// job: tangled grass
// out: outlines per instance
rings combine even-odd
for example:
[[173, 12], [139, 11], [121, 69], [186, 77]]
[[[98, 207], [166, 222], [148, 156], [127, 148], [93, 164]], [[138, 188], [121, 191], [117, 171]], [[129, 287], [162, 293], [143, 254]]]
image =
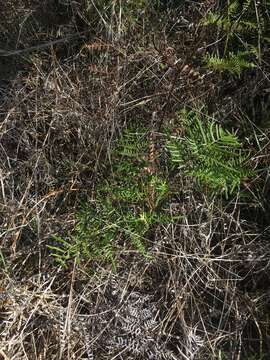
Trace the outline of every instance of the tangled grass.
[[[260, 59], [254, 58], [255, 67], [243, 70], [239, 76], [205, 67], [205, 55], [219, 53], [224, 44], [224, 39], [217, 29], [204, 27], [202, 20], [208, 15], [223, 9], [223, 2], [213, 1], [196, 2], [100, 1], [35, 1], [8, 0], [1, 9], [0, 68], [0, 225], [1, 229], [0, 358], [13, 360], [94, 359], [250, 359], [267, 359], [269, 355], [269, 176], [269, 44], [259, 36]], [[145, 164], [138, 170], [135, 165], [136, 176], [156, 177], [157, 168], [166, 180], [169, 189], [162, 207], [168, 220], [152, 223], [142, 235], [147, 252], [147, 257], [118, 233], [114, 234], [116, 270], [110, 262], [88, 256], [78, 263], [72, 255], [64, 268], [58, 265], [50, 255], [50, 248], [56, 236], [68, 239], [78, 224], [77, 215], [84, 204], [95, 205], [101, 184], [112, 179], [120, 186], [125, 175], [119, 176], [113, 162], [113, 149], [126, 130], [141, 125], [149, 134], [149, 142], [141, 159]], [[243, 146], [250, 155], [249, 166], [255, 171], [251, 177], [241, 179], [238, 190], [226, 199], [219, 193], [211, 194], [197, 183], [196, 178], [170, 166], [169, 155], [164, 141], [167, 128], [179, 139], [186, 137], [185, 128], [176, 117], [180, 109], [199, 108], [202, 104], [222, 128], [235, 131]], [[135, 212], [151, 206], [151, 193], [144, 204], [130, 204], [125, 197], [125, 206]], [[263, 0], [256, 9], [269, 22], [269, 12]], [[98, 202], [104, 193], [109, 198], [110, 189], [100, 191]], [[123, 216], [123, 203], [116, 199]]]

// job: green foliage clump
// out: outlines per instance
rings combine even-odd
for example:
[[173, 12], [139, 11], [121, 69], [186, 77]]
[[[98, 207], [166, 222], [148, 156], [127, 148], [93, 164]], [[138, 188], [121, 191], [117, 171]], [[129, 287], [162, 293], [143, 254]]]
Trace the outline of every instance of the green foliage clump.
[[[222, 11], [214, 13], [210, 11], [203, 20], [203, 25], [214, 25], [218, 26], [220, 30], [226, 31], [228, 37], [232, 37], [233, 35], [240, 34], [253, 31], [256, 33], [258, 30], [258, 26], [255, 7], [254, 2], [250, 0], [241, 1], [237, 0], [229, 0], [227, 6]], [[261, 26], [264, 24], [260, 24]]]
[[224, 52], [222, 56], [217, 56], [208, 54], [206, 57], [206, 63], [210, 68], [221, 71], [228, 70], [232, 73], [239, 75], [241, 71], [255, 66], [254, 63], [255, 60], [261, 61], [263, 44], [269, 42], [269, 20], [267, 10], [269, 7], [269, 2], [265, 0], [257, 4], [257, 2], [249, 0], [242, 1], [238, 0], [228, 0], [226, 7], [219, 11], [208, 13], [201, 23], [205, 26], [216, 26], [224, 40]]
[[117, 247], [125, 248], [131, 246], [142, 255], [147, 256], [146, 243], [147, 234], [153, 225], [169, 222], [170, 218], [162, 209], [162, 204], [165, 200], [169, 191], [167, 181], [157, 173], [151, 174], [144, 169], [149, 166], [147, 158], [149, 147], [149, 137], [145, 129], [126, 131], [117, 143], [110, 156], [110, 164], [111, 170], [107, 179], [103, 181], [97, 186], [95, 199], [92, 204], [84, 204], [78, 215], [78, 223], [69, 239], [56, 238], [59, 245], [49, 247], [53, 252], [52, 256], [64, 267], [70, 259], [75, 259], [77, 262], [83, 260], [87, 261], [94, 260], [109, 262], [116, 268], [115, 251]]
[[251, 170], [245, 165], [248, 159], [248, 154], [242, 148], [242, 146], [236, 134], [224, 129], [217, 123], [203, 116], [197, 111], [192, 111], [188, 112], [185, 110], [180, 113], [179, 118], [184, 128], [185, 137], [181, 138], [170, 137], [167, 146], [170, 152], [172, 162], [178, 165], [183, 170], [186, 175], [194, 177], [202, 185], [206, 185], [213, 193], [225, 193], [225, 196], [232, 195], [239, 187], [243, 179], [251, 175]]
[[218, 56], [208, 54], [205, 59], [206, 61], [206, 65], [207, 67], [216, 71], [228, 71], [233, 74], [240, 76], [242, 70], [247, 69], [254, 68], [255, 64], [252, 62], [247, 60], [245, 57], [249, 55], [248, 52], [239, 52], [237, 53], [229, 53], [227, 57], [222, 58]]

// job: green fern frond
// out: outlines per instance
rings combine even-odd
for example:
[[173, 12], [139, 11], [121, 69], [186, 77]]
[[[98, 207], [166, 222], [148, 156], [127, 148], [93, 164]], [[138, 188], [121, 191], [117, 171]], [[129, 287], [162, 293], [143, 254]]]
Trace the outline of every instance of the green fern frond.
[[220, 27], [223, 26], [224, 18], [218, 13], [209, 12], [203, 19], [201, 22], [202, 25], [205, 26], [215, 25]]
[[[210, 55], [206, 58], [206, 64], [211, 68], [221, 71], [226, 70], [239, 75], [242, 69], [253, 67], [253, 63], [246, 58], [256, 56], [259, 60], [261, 56], [261, 42], [268, 37], [269, 31], [269, 24], [268, 13], [263, 8], [267, 9], [267, 2], [265, 1], [261, 7], [257, 7], [256, 1], [248, 0], [241, 1], [239, 0], [227, 0], [227, 6], [220, 11], [212, 13], [208, 13], [201, 23], [205, 26], [216, 26], [219, 30], [222, 37], [223, 34], [224, 44], [224, 58], [214, 57]], [[244, 56], [243, 52], [247, 53]]]
[[242, 31], [249, 31], [249, 32], [253, 31], [257, 31], [258, 29], [258, 25], [256, 21], [256, 19], [252, 20], [242, 20], [237, 28], [237, 30]]
[[149, 232], [153, 226], [165, 220], [164, 214], [159, 210], [161, 205], [168, 195], [168, 185], [166, 180], [162, 178], [158, 172], [154, 174], [144, 174], [143, 169], [147, 164], [147, 157], [149, 150], [149, 142], [147, 129], [133, 129], [125, 131], [116, 144], [110, 155], [110, 165], [111, 173], [109, 177], [97, 185], [95, 202], [91, 204], [85, 204], [77, 215], [78, 222], [68, 240], [61, 239], [56, 246], [51, 247], [52, 255], [57, 262], [63, 266], [67, 266], [69, 260], [74, 258], [78, 261], [98, 261], [109, 263], [116, 269], [115, 251], [120, 241], [130, 245], [143, 256], [147, 256], [146, 240]]
[[242, 70], [254, 68], [255, 64], [252, 62], [246, 59], [247, 53], [248, 52], [240, 52], [236, 53], [229, 53], [227, 57], [225, 58], [221, 58], [216, 55], [210, 55], [208, 54], [205, 58], [206, 65], [207, 67], [216, 71], [228, 71], [233, 74], [240, 75]]
[[231, 18], [235, 17], [239, 12], [240, 5], [238, 0], [230, 0], [229, 3], [229, 4], [227, 8], [227, 16]]
[[125, 131], [119, 140], [118, 139], [116, 150], [115, 148], [114, 153], [122, 156], [127, 157], [138, 158], [142, 153], [146, 151], [149, 144], [149, 140], [148, 140], [146, 131], [142, 129], [130, 129]]
[[250, 7], [252, 4], [252, 0], [245, 0], [242, 6], [243, 10], [243, 11], [247, 11]]
[[185, 138], [176, 140], [172, 138], [168, 141], [167, 147], [171, 155], [171, 159], [174, 163], [178, 163], [184, 170], [186, 174], [197, 179], [199, 183], [206, 185], [214, 192], [224, 192], [226, 196], [234, 193], [239, 187], [243, 178], [249, 177], [252, 173], [245, 165], [249, 155], [242, 150], [242, 146], [236, 134], [227, 130], [224, 130], [220, 125], [213, 121], [209, 121], [204, 122], [199, 114], [193, 111], [188, 113], [183, 112], [180, 114], [183, 125], [184, 123], [186, 135]]
[[221, 29], [222, 29], [228, 33], [248, 31], [257, 31], [258, 27], [257, 20], [255, 16], [248, 18], [242, 18], [243, 14], [248, 8], [243, 8], [240, 12], [239, 5], [235, 3], [231, 4], [231, 5], [228, 9], [227, 15], [223, 15], [218, 13], [209, 12], [201, 22], [203, 26], [207, 26], [214, 25]]
[[182, 156], [182, 152], [180, 148], [181, 143], [178, 140], [171, 137], [170, 141], [167, 144], [167, 148], [171, 156], [171, 161], [174, 163], [180, 164], [183, 162], [184, 164], [184, 160]]
[[78, 248], [76, 243], [72, 242], [72, 240], [66, 240], [59, 236], [54, 235], [53, 238], [57, 245], [48, 245], [48, 249], [51, 251], [50, 256], [52, 256], [57, 263], [63, 267], [67, 267], [68, 262], [72, 259], [76, 261], [77, 262], [79, 262], [80, 256], [80, 249]]

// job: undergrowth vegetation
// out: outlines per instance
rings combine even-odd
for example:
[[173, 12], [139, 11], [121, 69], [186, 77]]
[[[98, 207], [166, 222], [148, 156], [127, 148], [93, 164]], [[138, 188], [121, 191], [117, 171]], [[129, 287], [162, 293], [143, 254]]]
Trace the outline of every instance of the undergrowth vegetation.
[[226, 70], [239, 75], [242, 70], [255, 67], [257, 63], [261, 63], [263, 54], [266, 51], [269, 44], [269, 27], [267, 11], [270, 4], [267, 0], [261, 2], [260, 5], [255, 1], [249, 0], [244, 1], [234, 0], [228, 0], [226, 6], [222, 10], [215, 12], [210, 11], [202, 22], [204, 26], [209, 26], [216, 27], [220, 33], [221, 39], [224, 44], [223, 49], [217, 54], [207, 54], [206, 59], [207, 66], [216, 70], [222, 71]]
[[142, 255], [147, 256], [146, 244], [147, 240], [147, 234], [155, 224], [165, 224], [170, 222], [171, 218], [162, 208], [169, 192], [167, 180], [162, 178], [156, 168], [151, 175], [151, 164], [148, 156], [150, 143], [147, 137], [148, 131], [144, 128], [125, 131], [110, 155], [109, 171], [105, 176], [109, 178], [100, 182], [95, 190], [95, 197], [90, 204], [84, 204], [78, 215], [78, 222], [69, 241], [56, 236], [55, 240], [63, 246], [48, 246], [53, 251], [52, 255], [61, 265], [66, 266], [69, 259], [83, 260], [97, 260], [110, 261], [116, 271], [117, 262], [115, 258], [117, 248], [119, 253], [125, 249], [126, 242], [131, 244]]
[[42, 1], [6, 0], [0, 10], [0, 242], [0, 358], [14, 360], [111, 360], [115, 359], [196, 360], [265, 360], [270, 358], [270, 310], [269, 306], [270, 274], [269, 138], [270, 132], [270, 23], [269, 0], [188, 1], [184, 0], [123, 0]]
[[179, 114], [179, 124], [183, 129], [183, 137], [178, 137], [172, 136], [167, 146], [171, 154], [171, 158], [172, 162], [178, 164], [181, 170], [188, 175], [197, 179], [201, 185], [206, 185], [210, 190], [215, 192], [219, 195], [225, 193], [225, 197], [231, 196], [238, 192], [242, 181], [254, 175], [251, 168], [247, 166], [250, 155], [243, 147], [238, 137], [235, 133], [223, 129], [220, 124], [215, 122], [205, 114], [202, 114], [198, 111], [192, 111], [188, 112], [185, 110]]

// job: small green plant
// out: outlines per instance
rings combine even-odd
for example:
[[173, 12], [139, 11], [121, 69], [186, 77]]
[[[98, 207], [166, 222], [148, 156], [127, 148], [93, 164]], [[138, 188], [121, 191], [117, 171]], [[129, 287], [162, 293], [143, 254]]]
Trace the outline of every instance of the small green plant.
[[226, 7], [222, 11], [214, 13], [210, 11], [203, 20], [202, 23], [204, 26], [215, 25], [219, 27], [219, 29], [225, 31], [227, 39], [228, 40], [232, 37], [237, 34], [241, 34], [252, 31], [258, 32], [258, 25], [254, 6], [254, 2], [250, 0], [241, 1], [237, 0], [229, 0]]
[[240, 76], [242, 70], [247, 69], [254, 68], [255, 64], [252, 62], [247, 60], [246, 57], [250, 54], [247, 52], [239, 52], [237, 53], [229, 53], [227, 57], [222, 57], [224, 58], [219, 57], [216, 55], [212, 55], [208, 54], [205, 58], [206, 64], [207, 67], [216, 71], [228, 71], [233, 74]]
[[91, 204], [84, 204], [77, 216], [78, 222], [71, 235], [66, 239], [57, 237], [57, 246], [50, 246], [53, 256], [57, 262], [63, 266], [67, 266], [69, 260], [74, 259], [78, 262], [82, 260], [95, 260], [109, 262], [116, 268], [115, 250], [119, 247], [123, 248], [131, 246], [141, 254], [147, 256], [146, 242], [148, 233], [154, 225], [170, 221], [170, 217], [163, 211], [162, 206], [169, 192], [167, 181], [158, 172], [151, 174], [144, 170], [148, 167], [149, 136], [146, 129], [134, 130], [125, 131], [117, 143], [110, 156], [110, 162], [111, 170], [106, 180], [102, 181], [97, 187], [95, 201]]
[[210, 120], [205, 116], [204, 117], [197, 111], [192, 111], [188, 112], [184, 110], [180, 113], [179, 118], [184, 128], [185, 136], [181, 138], [170, 137], [167, 147], [170, 152], [172, 162], [181, 168], [186, 175], [196, 178], [201, 185], [206, 185], [212, 192], [219, 193], [225, 193], [225, 196], [232, 195], [239, 187], [243, 179], [251, 175], [251, 170], [245, 165], [248, 159], [248, 154], [242, 150], [242, 146], [236, 134], [224, 129], [214, 121]]
[[218, 56], [211, 54], [205, 56], [206, 65], [215, 70], [222, 71], [227, 70], [234, 74], [240, 75], [241, 71], [255, 66], [255, 60], [261, 61], [263, 42], [268, 43], [269, 26], [268, 25], [269, 21], [267, 13], [267, 8], [269, 4], [266, 0], [262, 1], [259, 6], [255, 1], [246, 0], [244, 1], [236, 0], [227, 0], [227, 6], [220, 11], [215, 13], [211, 12], [206, 15], [202, 22], [203, 26], [216, 26], [220, 34], [224, 40], [224, 50], [223, 54]]

